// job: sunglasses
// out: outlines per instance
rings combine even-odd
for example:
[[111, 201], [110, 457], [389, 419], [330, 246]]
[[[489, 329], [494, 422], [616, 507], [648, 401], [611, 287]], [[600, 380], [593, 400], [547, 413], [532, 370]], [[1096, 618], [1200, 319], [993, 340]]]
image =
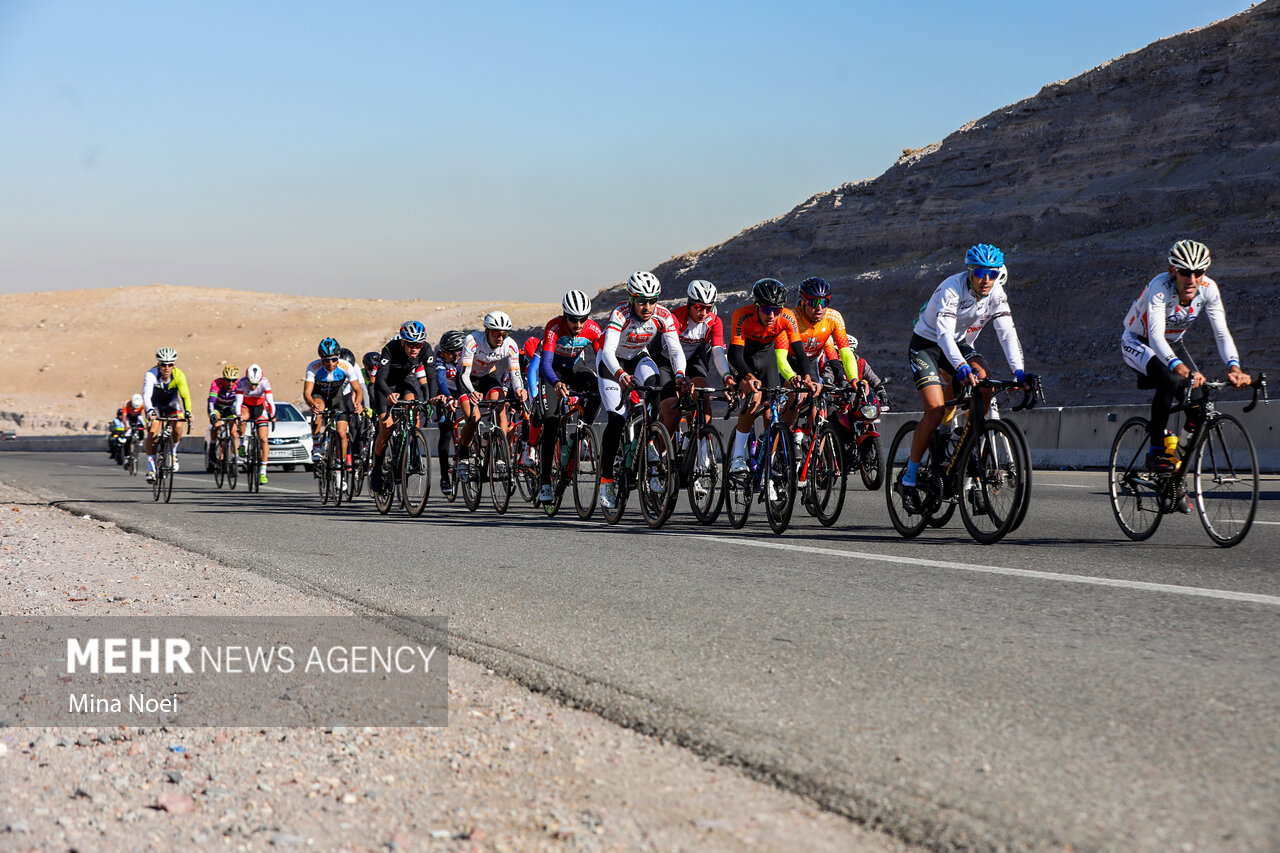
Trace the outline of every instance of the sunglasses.
[[411, 342], [405, 341], [401, 343], [405, 349], [421, 349], [424, 347], [424, 343], [418, 342]]
[[757, 305], [757, 310], [766, 315], [773, 315], [780, 314], [783, 310], [783, 306], [775, 306]]
[[585, 324], [588, 318], [585, 316], [575, 316], [566, 314], [564, 317], [566, 322], [576, 324]]
[[992, 268], [978, 267], [973, 270], [974, 277], [980, 279], [997, 279], [999, 276], [999, 268]]
[[814, 298], [804, 299], [805, 302], [814, 308], [826, 308], [830, 301], [830, 297], [820, 297], [818, 298]]
[[659, 300], [657, 298], [647, 299], [633, 298], [632, 302], [636, 305], [656, 305]]
[[1185, 277], [1199, 277], [1204, 275], [1208, 271], [1205, 269], [1195, 269], [1195, 270], [1183, 268], [1176, 268], [1175, 271], [1178, 275]]
[[323, 364], [335, 364], [339, 361], [339, 357], [328, 357], [320, 359]]
[[707, 311], [713, 310], [714, 305], [698, 302], [690, 302], [688, 306], [692, 309], [697, 309]]

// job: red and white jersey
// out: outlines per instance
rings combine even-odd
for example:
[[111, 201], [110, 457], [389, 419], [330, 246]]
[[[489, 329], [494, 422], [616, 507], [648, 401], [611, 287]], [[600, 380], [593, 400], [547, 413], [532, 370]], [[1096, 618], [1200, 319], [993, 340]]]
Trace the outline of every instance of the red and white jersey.
[[246, 377], [242, 377], [236, 384], [236, 397], [235, 406], [238, 411], [241, 406], [256, 406], [265, 405], [269, 413], [274, 414], [274, 403], [271, 386], [269, 379], [264, 375], [259, 383], [255, 385], [251, 385]]
[[622, 371], [620, 361], [633, 359], [644, 354], [652, 340], [659, 336], [676, 373], [684, 374], [685, 358], [675, 320], [670, 311], [660, 305], [655, 305], [653, 315], [643, 322], [633, 315], [629, 301], [620, 304], [613, 310], [606, 324], [604, 344], [600, 351], [600, 359], [611, 376], [616, 376]]
[[506, 336], [498, 347], [491, 347], [488, 342], [486, 331], [482, 329], [468, 335], [464, 344], [459, 364], [462, 381], [467, 388], [471, 389], [470, 377], [493, 375], [500, 382], [509, 376], [513, 388], [517, 390], [523, 388], [519, 360], [520, 349], [513, 338]]

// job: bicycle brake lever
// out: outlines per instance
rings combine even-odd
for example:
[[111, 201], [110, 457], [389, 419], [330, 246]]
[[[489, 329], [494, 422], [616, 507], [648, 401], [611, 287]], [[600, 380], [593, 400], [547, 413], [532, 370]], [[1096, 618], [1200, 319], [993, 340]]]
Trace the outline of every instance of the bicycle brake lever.
[[1249, 404], [1244, 407], [1242, 411], [1247, 413], [1253, 410], [1257, 405], [1259, 394], [1261, 394], [1264, 404], [1269, 406], [1269, 400], [1266, 383], [1266, 373], [1260, 373], [1258, 382], [1253, 384], [1253, 395]]

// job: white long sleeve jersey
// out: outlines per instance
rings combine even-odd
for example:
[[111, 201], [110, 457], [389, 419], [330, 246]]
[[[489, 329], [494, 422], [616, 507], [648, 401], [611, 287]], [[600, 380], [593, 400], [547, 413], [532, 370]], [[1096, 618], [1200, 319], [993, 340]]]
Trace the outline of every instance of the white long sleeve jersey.
[[1125, 333], [1140, 337], [1170, 367], [1181, 360], [1172, 350], [1172, 344], [1180, 340], [1190, 325], [1202, 314], [1207, 315], [1222, 359], [1227, 365], [1239, 365], [1239, 356], [1228, 326], [1218, 284], [1206, 276], [1188, 306], [1180, 305], [1174, 277], [1166, 271], [1158, 275], [1147, 284], [1126, 315], [1124, 323]]
[[996, 284], [985, 298], [978, 298], [967, 286], [968, 271], [948, 277], [938, 286], [927, 303], [922, 307], [913, 331], [921, 337], [938, 343], [949, 362], [956, 368], [966, 363], [957, 343], [970, 334], [974, 338], [988, 322], [992, 323], [1010, 368], [1015, 371], [1024, 369], [1024, 356], [1012, 317], [1007, 295], [1002, 285]]
[[468, 391], [474, 391], [470, 378], [493, 374], [496, 380], [500, 383], [509, 375], [513, 390], [523, 389], [519, 360], [519, 350], [513, 338], [508, 335], [498, 347], [490, 347], [484, 330], [470, 333], [466, 338], [459, 363], [459, 379]]
[[654, 312], [648, 321], [642, 321], [635, 317], [628, 302], [623, 302], [614, 309], [606, 323], [604, 341], [599, 354], [599, 360], [605, 366], [608, 376], [615, 379], [622, 370], [620, 361], [633, 359], [644, 353], [655, 336], [660, 334], [665, 352], [673, 367], [674, 372], [683, 375], [686, 367], [685, 354], [680, 342], [677, 324], [670, 311], [661, 305], [654, 305]]

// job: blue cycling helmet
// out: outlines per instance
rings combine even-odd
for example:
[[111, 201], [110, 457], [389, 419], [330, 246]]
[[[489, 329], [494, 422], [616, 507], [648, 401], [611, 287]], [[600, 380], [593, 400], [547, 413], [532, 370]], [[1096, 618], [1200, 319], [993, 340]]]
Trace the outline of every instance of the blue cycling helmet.
[[965, 262], [967, 266], [997, 268], [1003, 266], [1005, 262], [1003, 252], [996, 246], [984, 243], [972, 246], [966, 253]]
[[425, 327], [420, 321], [406, 321], [400, 328], [399, 339], [409, 343], [425, 343], [427, 336]]
[[809, 299], [826, 298], [830, 297], [831, 291], [829, 283], [825, 279], [815, 276], [806, 279], [800, 283], [798, 290], [799, 299]]
[[336, 357], [340, 356], [341, 348], [338, 342], [333, 337], [327, 337], [320, 342], [317, 350], [318, 354], [321, 358], [330, 357]]

